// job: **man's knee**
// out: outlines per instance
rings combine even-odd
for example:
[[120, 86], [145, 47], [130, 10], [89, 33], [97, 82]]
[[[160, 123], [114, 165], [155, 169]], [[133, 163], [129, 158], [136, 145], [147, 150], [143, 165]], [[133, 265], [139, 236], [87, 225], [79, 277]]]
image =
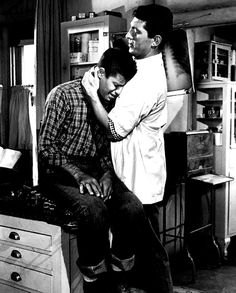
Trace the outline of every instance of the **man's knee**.
[[72, 211], [78, 222], [85, 223], [88, 225], [91, 225], [96, 227], [101, 226], [107, 227], [108, 223], [108, 213], [107, 208], [103, 201], [97, 197], [88, 195], [84, 195], [85, 197], [87, 196], [87, 201], [86, 199], [83, 203], [79, 202], [75, 202], [72, 208]]
[[94, 196], [90, 197], [92, 198], [90, 205], [88, 207], [88, 212], [94, 219], [95, 222], [97, 218], [104, 220], [105, 221], [109, 220], [108, 219], [108, 213], [107, 208], [103, 201], [99, 198]]
[[123, 204], [120, 207], [119, 213], [119, 217], [124, 218], [122, 219], [126, 218], [128, 220], [136, 222], [138, 219], [142, 219], [146, 216], [145, 215], [142, 203], [139, 200], [134, 194], [130, 192], [127, 192], [122, 195], [124, 198]]

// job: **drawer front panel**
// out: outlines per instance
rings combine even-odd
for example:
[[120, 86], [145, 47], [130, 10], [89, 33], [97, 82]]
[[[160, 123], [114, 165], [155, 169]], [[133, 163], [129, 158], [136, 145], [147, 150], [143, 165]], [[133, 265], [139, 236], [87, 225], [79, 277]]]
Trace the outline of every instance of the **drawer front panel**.
[[23, 231], [23, 230], [6, 227], [0, 226], [0, 239], [6, 241], [16, 244], [24, 245], [49, 251], [51, 251], [52, 247], [52, 241], [51, 236], [47, 235], [39, 234], [27, 231]]
[[19, 289], [18, 289], [14, 287], [10, 286], [6, 284], [1, 284], [1, 278], [0, 281], [0, 292], [5, 293], [27, 293], [31, 291], [26, 291], [22, 289], [23, 290]]
[[165, 134], [164, 139], [165, 137], [166, 162], [167, 166], [167, 174], [170, 185], [178, 180], [194, 175], [213, 171], [214, 166], [213, 141], [213, 135], [207, 131], [188, 131], [186, 132], [173, 132]]
[[8, 262], [19, 264], [26, 266], [30, 265], [31, 266], [35, 266], [39, 268], [40, 269], [52, 270], [51, 256], [39, 253], [32, 251], [14, 247], [3, 244], [0, 243], [0, 260], [5, 260]]
[[188, 135], [187, 138], [187, 157], [189, 158], [199, 156], [205, 156], [213, 154], [213, 135], [210, 133], [200, 133], [198, 134], [192, 135]]
[[14, 286], [15, 285], [24, 287], [29, 288], [33, 290], [37, 290], [44, 293], [49, 293], [51, 292], [52, 284], [52, 277], [48, 275], [32, 270], [28, 269], [18, 266], [10, 264], [0, 261], [0, 278], [8, 282]]
[[213, 167], [213, 156], [208, 156], [206, 157], [192, 158], [188, 160], [188, 173], [191, 174], [203, 173], [212, 171]]

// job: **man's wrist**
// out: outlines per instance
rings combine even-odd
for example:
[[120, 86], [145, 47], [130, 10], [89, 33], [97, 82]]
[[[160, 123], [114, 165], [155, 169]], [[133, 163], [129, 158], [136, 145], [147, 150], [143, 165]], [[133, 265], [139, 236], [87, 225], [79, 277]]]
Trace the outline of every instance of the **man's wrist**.
[[114, 176], [114, 172], [111, 170], [107, 170], [105, 171], [103, 176], [104, 176], [108, 177], [112, 180]]
[[79, 175], [81, 174], [81, 170], [76, 166], [72, 164], [68, 163], [66, 163], [62, 165], [62, 168], [69, 172], [75, 179], [79, 179]]

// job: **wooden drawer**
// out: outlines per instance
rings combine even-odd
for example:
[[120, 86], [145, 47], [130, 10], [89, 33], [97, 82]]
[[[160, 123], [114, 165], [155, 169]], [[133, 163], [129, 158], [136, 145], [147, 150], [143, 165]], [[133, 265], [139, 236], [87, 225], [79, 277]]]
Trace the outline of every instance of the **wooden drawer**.
[[42, 254], [34, 251], [7, 245], [3, 243], [0, 243], [0, 259], [1, 261], [5, 261], [13, 264], [30, 267], [34, 267], [37, 271], [37, 269], [43, 272], [51, 272], [52, 270], [52, 265], [51, 256], [46, 254]]
[[6, 283], [0, 279], [0, 292], [5, 293], [32, 293], [32, 291], [30, 290], [24, 290], [20, 288], [16, 288], [15, 286], [13, 287], [6, 282]]
[[22, 286], [23, 289], [25, 287], [33, 290], [37, 290], [37, 292], [49, 293], [53, 291], [51, 290], [52, 286], [52, 276], [33, 270], [25, 268], [15, 265], [0, 261], [0, 278], [13, 286], [18, 286], [16, 287]]
[[[74, 292], [83, 293], [83, 280], [82, 275], [76, 265], [76, 259], [78, 258], [77, 243], [77, 239], [75, 235], [71, 235], [63, 231], [60, 226], [53, 225], [45, 222], [0, 214], [0, 293], [70, 293]], [[13, 272], [17, 273], [21, 276], [21, 280], [17, 282], [10, 279]], [[22, 258], [18, 259], [11, 256], [12, 250], [17, 250], [21, 253]], [[20, 239], [16, 240], [9, 238], [10, 232], [17, 232]]]
[[51, 251], [52, 249], [52, 239], [50, 235], [39, 234], [37, 233], [22, 230], [8, 227], [0, 226], [0, 240], [7, 241], [8, 243], [12, 243], [14, 245], [22, 245], [37, 248], [40, 250]]

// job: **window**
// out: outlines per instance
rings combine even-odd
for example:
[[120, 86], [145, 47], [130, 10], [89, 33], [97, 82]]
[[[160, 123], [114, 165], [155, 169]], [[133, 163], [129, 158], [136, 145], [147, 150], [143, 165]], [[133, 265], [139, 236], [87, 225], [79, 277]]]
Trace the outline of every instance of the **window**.
[[18, 46], [10, 48], [10, 53], [11, 75], [11, 86], [18, 85], [35, 85], [35, 47], [33, 43], [33, 40], [22, 40], [19, 44]]
[[22, 84], [25, 85], [34, 85], [35, 83], [35, 52], [33, 43], [28, 45], [26, 45], [22, 46], [21, 58], [22, 70]]

